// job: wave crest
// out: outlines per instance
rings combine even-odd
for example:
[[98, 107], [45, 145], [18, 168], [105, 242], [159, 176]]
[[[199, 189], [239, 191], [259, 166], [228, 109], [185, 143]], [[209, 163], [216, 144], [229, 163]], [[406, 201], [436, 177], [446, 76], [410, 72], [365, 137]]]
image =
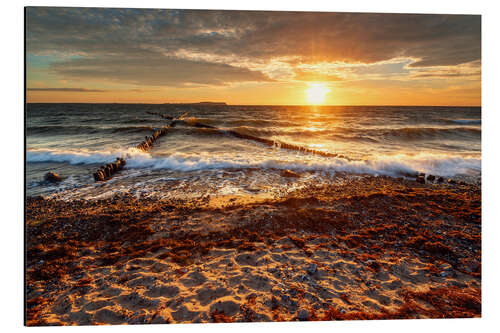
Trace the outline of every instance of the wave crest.
[[146, 152], [131, 148], [131, 149], [100, 153], [83, 151], [27, 150], [27, 163], [42, 162], [54, 162], [74, 164], [94, 164], [107, 163], [118, 157], [125, 157], [127, 161], [127, 168], [139, 169], [143, 168], [164, 169], [187, 172], [202, 170], [225, 169], [236, 168], [289, 169], [297, 171], [313, 171], [344, 172], [377, 175], [398, 176], [414, 172], [422, 172], [445, 176], [453, 176], [459, 174], [477, 174], [481, 172], [481, 158], [426, 154], [408, 155], [389, 155], [367, 160], [353, 160], [349, 161], [341, 158], [309, 156], [298, 159], [296, 155], [279, 158], [261, 157], [259, 161], [253, 156], [204, 156], [191, 154], [177, 153], [164, 157], [155, 157]]

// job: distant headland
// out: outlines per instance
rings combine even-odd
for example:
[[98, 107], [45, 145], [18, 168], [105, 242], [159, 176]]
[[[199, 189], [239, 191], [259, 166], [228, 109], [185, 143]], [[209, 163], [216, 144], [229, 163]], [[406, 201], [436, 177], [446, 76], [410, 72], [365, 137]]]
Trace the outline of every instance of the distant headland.
[[214, 102], [204, 101], [204, 102], [186, 103], [162, 103], [164, 104], [168, 104], [185, 105], [211, 105], [218, 106], [227, 105], [227, 103], [223, 102]]

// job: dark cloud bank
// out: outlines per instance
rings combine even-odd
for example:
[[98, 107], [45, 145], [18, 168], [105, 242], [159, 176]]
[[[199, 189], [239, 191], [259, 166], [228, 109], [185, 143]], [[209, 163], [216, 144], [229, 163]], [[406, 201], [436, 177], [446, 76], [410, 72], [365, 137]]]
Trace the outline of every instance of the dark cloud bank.
[[[337, 61], [360, 63], [372, 63], [400, 57], [419, 59], [408, 66], [415, 68], [438, 66], [451, 66], [481, 60], [481, 17], [473, 15], [360, 14], [352, 13], [262, 12], [250, 11], [143, 10], [127, 9], [51, 8], [41, 8], [31, 7], [26, 10], [26, 23], [27, 52], [33, 54], [66, 54], [51, 64], [50, 70], [65, 79], [99, 79], [143, 85], [171, 86], [194, 85], [217, 85], [243, 81], [271, 81], [269, 77], [253, 68], [206, 59], [183, 58], [178, 56], [180, 49], [189, 53], [198, 53], [220, 59], [248, 59], [257, 63], [264, 63], [274, 58], [288, 57], [290, 62], [312, 63], [322, 61], [332, 62]], [[297, 72], [297, 79], [307, 78], [309, 73]]]

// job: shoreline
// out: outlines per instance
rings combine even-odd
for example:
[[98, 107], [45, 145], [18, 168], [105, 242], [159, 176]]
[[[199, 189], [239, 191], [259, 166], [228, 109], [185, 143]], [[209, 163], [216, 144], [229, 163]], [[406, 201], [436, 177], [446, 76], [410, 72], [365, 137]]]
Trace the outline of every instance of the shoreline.
[[358, 178], [340, 177], [339, 183], [324, 185], [314, 184], [279, 197], [208, 197], [188, 200], [174, 199], [154, 200], [123, 196], [100, 200], [68, 202], [29, 196], [26, 204], [27, 279], [27, 325], [147, 324], [154, 323], [377, 319], [420, 318], [456, 318], [481, 317], [481, 185], [421, 184], [409, 179], [367, 176]]

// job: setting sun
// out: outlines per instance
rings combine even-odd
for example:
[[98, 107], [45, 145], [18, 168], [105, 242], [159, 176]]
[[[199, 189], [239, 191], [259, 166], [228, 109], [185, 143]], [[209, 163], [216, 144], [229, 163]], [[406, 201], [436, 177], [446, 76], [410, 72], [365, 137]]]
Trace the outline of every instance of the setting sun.
[[321, 84], [310, 84], [310, 88], [306, 90], [307, 99], [307, 103], [316, 105], [324, 103], [326, 96], [330, 91], [325, 85]]

